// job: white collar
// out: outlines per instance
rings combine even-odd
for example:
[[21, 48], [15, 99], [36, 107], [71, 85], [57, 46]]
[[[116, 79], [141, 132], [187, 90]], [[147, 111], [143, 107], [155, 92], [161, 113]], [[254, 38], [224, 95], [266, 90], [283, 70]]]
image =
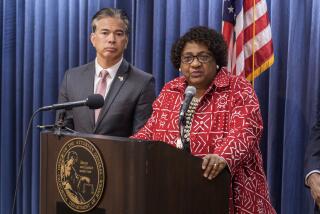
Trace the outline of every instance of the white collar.
[[[117, 63], [110, 67], [106, 69], [108, 72], [112, 80], [114, 78], [123, 60], [123, 56]], [[100, 66], [97, 60], [97, 57], [95, 60], [95, 73], [96, 77], [98, 77], [100, 72], [104, 69], [101, 65]]]

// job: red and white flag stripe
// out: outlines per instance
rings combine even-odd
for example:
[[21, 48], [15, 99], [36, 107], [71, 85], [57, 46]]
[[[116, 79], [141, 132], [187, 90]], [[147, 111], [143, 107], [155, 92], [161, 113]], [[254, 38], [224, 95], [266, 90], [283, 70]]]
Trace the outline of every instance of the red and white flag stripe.
[[228, 70], [236, 75], [244, 75], [248, 80], [252, 80], [272, 65], [274, 60], [272, 41], [271, 29], [268, 17], [267, 6], [265, 0], [224, 0], [224, 7], [222, 29], [222, 33], [228, 45]]

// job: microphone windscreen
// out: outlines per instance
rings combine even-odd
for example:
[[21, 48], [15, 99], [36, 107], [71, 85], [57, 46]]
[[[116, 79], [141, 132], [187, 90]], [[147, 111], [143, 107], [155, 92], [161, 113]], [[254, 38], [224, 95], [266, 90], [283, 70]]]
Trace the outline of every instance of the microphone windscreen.
[[196, 94], [196, 88], [193, 86], [188, 86], [185, 91], [186, 96], [188, 94], [189, 94], [193, 96]]
[[104, 104], [104, 99], [102, 95], [98, 94], [91, 94], [93, 95], [89, 95], [87, 99], [86, 105], [91, 109], [96, 109], [101, 108]]

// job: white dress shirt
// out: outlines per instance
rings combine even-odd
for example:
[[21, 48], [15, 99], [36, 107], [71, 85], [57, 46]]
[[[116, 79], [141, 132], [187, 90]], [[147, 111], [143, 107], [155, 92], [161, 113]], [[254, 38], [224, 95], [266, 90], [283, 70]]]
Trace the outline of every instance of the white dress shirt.
[[106, 81], [107, 79], [107, 84], [105, 96], [104, 98], [105, 98], [109, 91], [111, 85], [121, 64], [123, 60], [123, 58], [120, 59], [119, 62], [118, 62], [112, 66], [108, 68], [104, 68], [101, 66], [99, 64], [96, 57], [95, 62], [95, 70], [94, 87], [94, 93], [96, 93], [97, 87], [99, 80], [103, 77], [99, 77], [100, 72], [105, 69], [108, 71], [109, 75], [108, 74]]

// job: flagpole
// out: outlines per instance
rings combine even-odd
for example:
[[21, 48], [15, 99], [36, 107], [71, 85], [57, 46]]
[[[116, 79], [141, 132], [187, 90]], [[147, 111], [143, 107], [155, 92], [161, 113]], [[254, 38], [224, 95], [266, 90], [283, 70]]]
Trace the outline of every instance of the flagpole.
[[256, 13], [255, 15], [256, 11], [256, 4], [255, 0], [253, 0], [253, 29], [252, 46], [252, 86], [254, 87], [255, 71], [255, 65], [254, 67], [255, 61], [255, 49], [254, 45], [255, 37], [255, 26], [256, 28], [255, 24], [256, 18], [255, 20]]

